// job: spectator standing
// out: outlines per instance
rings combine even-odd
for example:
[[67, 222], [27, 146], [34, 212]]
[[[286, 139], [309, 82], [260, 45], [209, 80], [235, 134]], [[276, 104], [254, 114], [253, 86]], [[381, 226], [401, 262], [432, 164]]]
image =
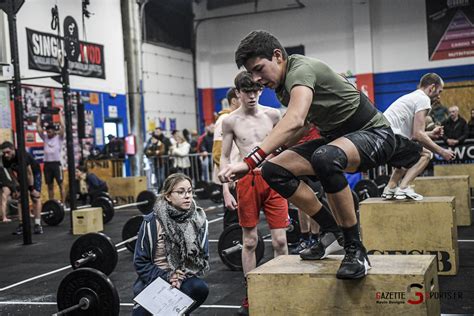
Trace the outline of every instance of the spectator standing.
[[170, 147], [170, 156], [174, 156], [173, 163], [173, 167], [179, 172], [185, 173], [186, 175], [190, 175], [190, 169], [191, 165], [189, 157], [190, 149], [190, 145], [185, 139], [181, 132], [175, 130], [174, 137], [176, 144]]
[[435, 100], [432, 104], [432, 108], [430, 112], [430, 116], [431, 116], [435, 124], [439, 125], [443, 125], [448, 118], [449, 118], [449, 114], [448, 109], [444, 106], [443, 106], [439, 100]]
[[145, 147], [145, 155], [149, 160], [152, 168], [152, 172], [156, 178], [156, 183], [159, 190], [162, 184], [167, 173], [167, 158], [162, 156], [168, 156], [171, 145], [170, 139], [165, 136], [162, 131], [161, 128], [157, 127], [152, 134]]
[[124, 159], [125, 157], [125, 151], [123, 139], [117, 137], [111, 134], [110, 133], [107, 137], [109, 141], [105, 146], [104, 150], [107, 158]]
[[212, 168], [212, 162], [210, 158], [212, 154], [213, 147], [214, 133], [215, 126], [212, 122], [211, 124], [207, 125], [205, 129], [205, 133], [202, 135], [198, 150], [200, 157], [202, 168], [201, 178], [203, 181], [210, 182], [211, 179], [210, 176]]
[[469, 133], [469, 129], [467, 124], [465, 120], [459, 115], [459, 108], [456, 106], [451, 106], [449, 109], [449, 117], [447, 121], [443, 124], [444, 130], [444, 134], [443, 138], [445, 142], [448, 146], [455, 146], [463, 144], [464, 140], [468, 137]]
[[474, 109], [471, 109], [471, 116], [470, 120], [468, 124], [469, 134], [468, 138], [473, 139], [474, 139]]

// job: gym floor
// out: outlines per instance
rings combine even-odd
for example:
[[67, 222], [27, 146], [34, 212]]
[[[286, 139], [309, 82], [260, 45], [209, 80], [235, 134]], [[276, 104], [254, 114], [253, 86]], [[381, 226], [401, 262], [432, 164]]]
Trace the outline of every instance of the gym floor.
[[[69, 251], [74, 240], [79, 237], [69, 233], [69, 219], [68, 215], [58, 227], [44, 226], [44, 235], [33, 235], [33, 245], [23, 246], [22, 236], [15, 236], [11, 234], [17, 226], [17, 222], [0, 224], [0, 315], [50, 315], [56, 311], [56, 293], [59, 283], [71, 269], [69, 263]], [[205, 278], [210, 288], [210, 293], [205, 303], [193, 314], [212, 315], [232, 315], [236, 313], [244, 293], [242, 272], [229, 270], [221, 261], [217, 253], [217, 241], [223, 229], [222, 210], [217, 209], [208, 212], [210, 234], [211, 270]], [[474, 261], [474, 228], [471, 226], [458, 228], [458, 239], [464, 241], [459, 243], [460, 268], [457, 276], [439, 276], [440, 291], [453, 291], [462, 293], [462, 297], [454, 299], [441, 298], [441, 310], [443, 314], [465, 314], [474, 315]], [[121, 303], [121, 315], [130, 315], [133, 304], [132, 286], [136, 278], [132, 260], [132, 253], [120, 250], [118, 264], [114, 271], [109, 277], [117, 288]], [[116, 243], [120, 242], [122, 227], [129, 218], [140, 213], [135, 209], [117, 211], [112, 221], [104, 226], [104, 232]], [[271, 244], [267, 241], [263, 263], [271, 259], [272, 255]], [[212, 206], [212, 202], [205, 200], [197, 200], [198, 204], [203, 207]], [[261, 233], [266, 234], [268, 230], [262, 220]]]

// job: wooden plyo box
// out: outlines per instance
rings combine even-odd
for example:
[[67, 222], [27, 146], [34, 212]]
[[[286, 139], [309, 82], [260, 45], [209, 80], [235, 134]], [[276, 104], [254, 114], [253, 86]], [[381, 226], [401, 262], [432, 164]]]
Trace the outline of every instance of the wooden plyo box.
[[384, 255], [407, 254], [407, 255], [432, 254], [437, 256], [438, 266], [438, 273], [444, 275], [456, 275], [459, 267], [458, 255], [457, 228], [455, 220], [454, 197], [426, 197], [421, 201], [387, 201], [380, 198], [370, 198], [360, 203], [360, 220], [362, 240], [369, 254]]
[[103, 217], [102, 208], [97, 207], [95, 208], [88, 208], [77, 210], [72, 211], [73, 220], [73, 235], [80, 235], [95, 232], [103, 231]]
[[[440, 315], [440, 302], [435, 297], [439, 293], [437, 272], [435, 256], [425, 255], [406, 256], [396, 255], [394, 256], [368, 256], [373, 268], [366, 277], [358, 280], [340, 280], [335, 277], [343, 256], [329, 256], [324, 260], [314, 260], [308, 261], [302, 260], [297, 256], [279, 256], [248, 273], [249, 315], [296, 315]], [[420, 294], [424, 297], [421, 301]]]
[[123, 177], [123, 159], [107, 159], [105, 160], [87, 160], [86, 165], [89, 172], [93, 173], [100, 178], [104, 180], [115, 177]]
[[414, 180], [415, 190], [418, 193], [424, 196], [455, 196], [456, 224], [459, 226], [469, 226], [472, 224], [470, 191], [469, 182], [469, 175], [460, 175], [458, 176], [445, 176], [423, 177], [418, 177]]
[[442, 165], [434, 165], [434, 176], [443, 176], [464, 175], [468, 175], [470, 178], [470, 187], [474, 189], [474, 164], [446, 164]]
[[106, 180], [110, 195], [117, 201], [116, 205], [134, 203], [138, 194], [143, 191], [147, 190], [147, 182], [145, 176], [139, 176], [137, 177], [115, 178], [110, 178]]

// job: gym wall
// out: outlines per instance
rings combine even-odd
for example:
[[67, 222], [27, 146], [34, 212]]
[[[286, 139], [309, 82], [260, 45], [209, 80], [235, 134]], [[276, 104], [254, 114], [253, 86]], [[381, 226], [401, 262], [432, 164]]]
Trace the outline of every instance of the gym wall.
[[[28, 57], [27, 35], [26, 28], [43, 33], [57, 34], [57, 31], [51, 29], [51, 8], [58, 4], [61, 32], [63, 33], [63, 23], [66, 16], [72, 16], [78, 25], [78, 33], [80, 41], [102, 45], [104, 55], [102, 57], [105, 68], [105, 79], [91, 77], [71, 76], [71, 89], [108, 92], [118, 94], [125, 94], [125, 76], [123, 42], [122, 21], [120, 7], [120, 0], [94, 1], [88, 6], [88, 10], [94, 13], [89, 19], [85, 19], [85, 31], [82, 24], [82, 1], [68, 0], [57, 1], [53, 0], [43, 0], [41, 1], [26, 1], [17, 15], [17, 26], [21, 73], [22, 77], [45, 76], [47, 72], [30, 69]], [[28, 84], [56, 87], [60, 87], [53, 79], [28, 80]]]
[[[383, 110], [398, 97], [415, 89], [421, 75], [429, 71], [437, 71], [449, 84], [472, 79], [474, 58], [470, 57], [433, 61], [429, 61], [426, 11], [425, 0], [364, 1], [348, 0], [331, 1], [326, 0], [302, 1], [306, 8], [202, 21], [197, 34], [198, 88], [216, 92], [232, 85], [233, 79], [238, 71], [234, 62], [234, 53], [241, 38], [254, 29], [265, 29], [277, 36], [284, 46], [305, 45], [305, 55], [320, 59], [329, 64], [337, 72], [356, 75], [366, 74], [373, 75], [373, 88], [377, 107]], [[237, 5], [208, 11], [204, 1], [194, 6], [197, 19], [254, 11], [254, 4]], [[258, 11], [288, 7], [296, 3], [288, 0], [258, 1]], [[459, 102], [456, 98], [457, 94], [453, 88], [453, 98], [445, 99], [449, 102]], [[468, 90], [465, 99], [474, 98]], [[218, 111], [218, 101], [214, 106]], [[200, 108], [208, 106], [200, 103]]]
[[[52, 75], [55, 70], [51, 68], [45, 68], [37, 69], [40, 63], [34, 60], [35, 53], [30, 52], [36, 50], [40, 51], [38, 60], [47, 59], [57, 60], [53, 52], [55, 48], [51, 43], [52, 37], [57, 35], [57, 30], [51, 29], [51, 9], [57, 4], [59, 11], [59, 24], [62, 36], [64, 32], [64, 21], [67, 16], [71, 16], [76, 22], [79, 40], [81, 47], [79, 51], [80, 60], [78, 68], [85, 69], [80, 76], [71, 71], [70, 84], [71, 91], [80, 93], [85, 110], [89, 112], [88, 136], [90, 141], [100, 148], [104, 145], [105, 136], [103, 131], [104, 120], [108, 118], [121, 120], [121, 128], [119, 136], [127, 136], [129, 128], [127, 105], [126, 100], [125, 73], [122, 26], [122, 19], [120, 5], [120, 0], [92, 1], [87, 9], [93, 14], [82, 23], [82, 2], [74, 0], [57, 1], [53, 0], [44, 0], [40, 1], [26, 1], [17, 15], [17, 29], [20, 60], [20, 70], [22, 78], [26, 78]], [[39, 99], [41, 94], [32, 93], [30, 105], [25, 104], [26, 117], [25, 115], [26, 145], [40, 162], [42, 158], [42, 144], [35, 135], [35, 122], [36, 114], [39, 110], [38, 106], [63, 106], [52, 99], [45, 104], [43, 100]], [[62, 95], [61, 85], [49, 78], [22, 81], [23, 89], [27, 86], [34, 91], [50, 91], [54, 94]], [[10, 50], [9, 41], [6, 41], [6, 51]], [[28, 39], [34, 44], [28, 46]], [[4, 21], [0, 19], [0, 26]]]
[[189, 130], [196, 129], [196, 115], [194, 85], [194, 78], [192, 62], [192, 56], [189, 51], [174, 49], [147, 43], [143, 43], [143, 89], [145, 128], [149, 134], [149, 132], [160, 126], [167, 131], [186, 128]]
[[3, 74], [1, 67], [3, 67], [1, 65], [4, 64], [8, 63], [9, 61], [6, 43], [8, 42], [8, 38], [7, 15], [2, 11], [0, 11], [0, 75], [0, 79], [2, 78]]

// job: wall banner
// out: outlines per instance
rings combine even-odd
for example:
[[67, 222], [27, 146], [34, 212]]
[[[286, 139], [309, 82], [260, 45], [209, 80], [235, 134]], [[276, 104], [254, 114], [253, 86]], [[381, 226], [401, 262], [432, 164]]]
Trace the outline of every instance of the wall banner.
[[[26, 28], [27, 36], [28, 58], [28, 68], [43, 71], [60, 73], [58, 55], [62, 44], [58, 42], [65, 42], [61, 36], [59, 40], [57, 35], [33, 30]], [[104, 49], [103, 45], [87, 42], [79, 41], [78, 47], [79, 51], [74, 51], [74, 55], [70, 53], [74, 50], [68, 48], [69, 54], [69, 66], [70, 74], [86, 77], [91, 77], [105, 79], [105, 72]]]
[[429, 60], [439, 60], [474, 56], [474, 0], [425, 0], [426, 4], [427, 27]]

